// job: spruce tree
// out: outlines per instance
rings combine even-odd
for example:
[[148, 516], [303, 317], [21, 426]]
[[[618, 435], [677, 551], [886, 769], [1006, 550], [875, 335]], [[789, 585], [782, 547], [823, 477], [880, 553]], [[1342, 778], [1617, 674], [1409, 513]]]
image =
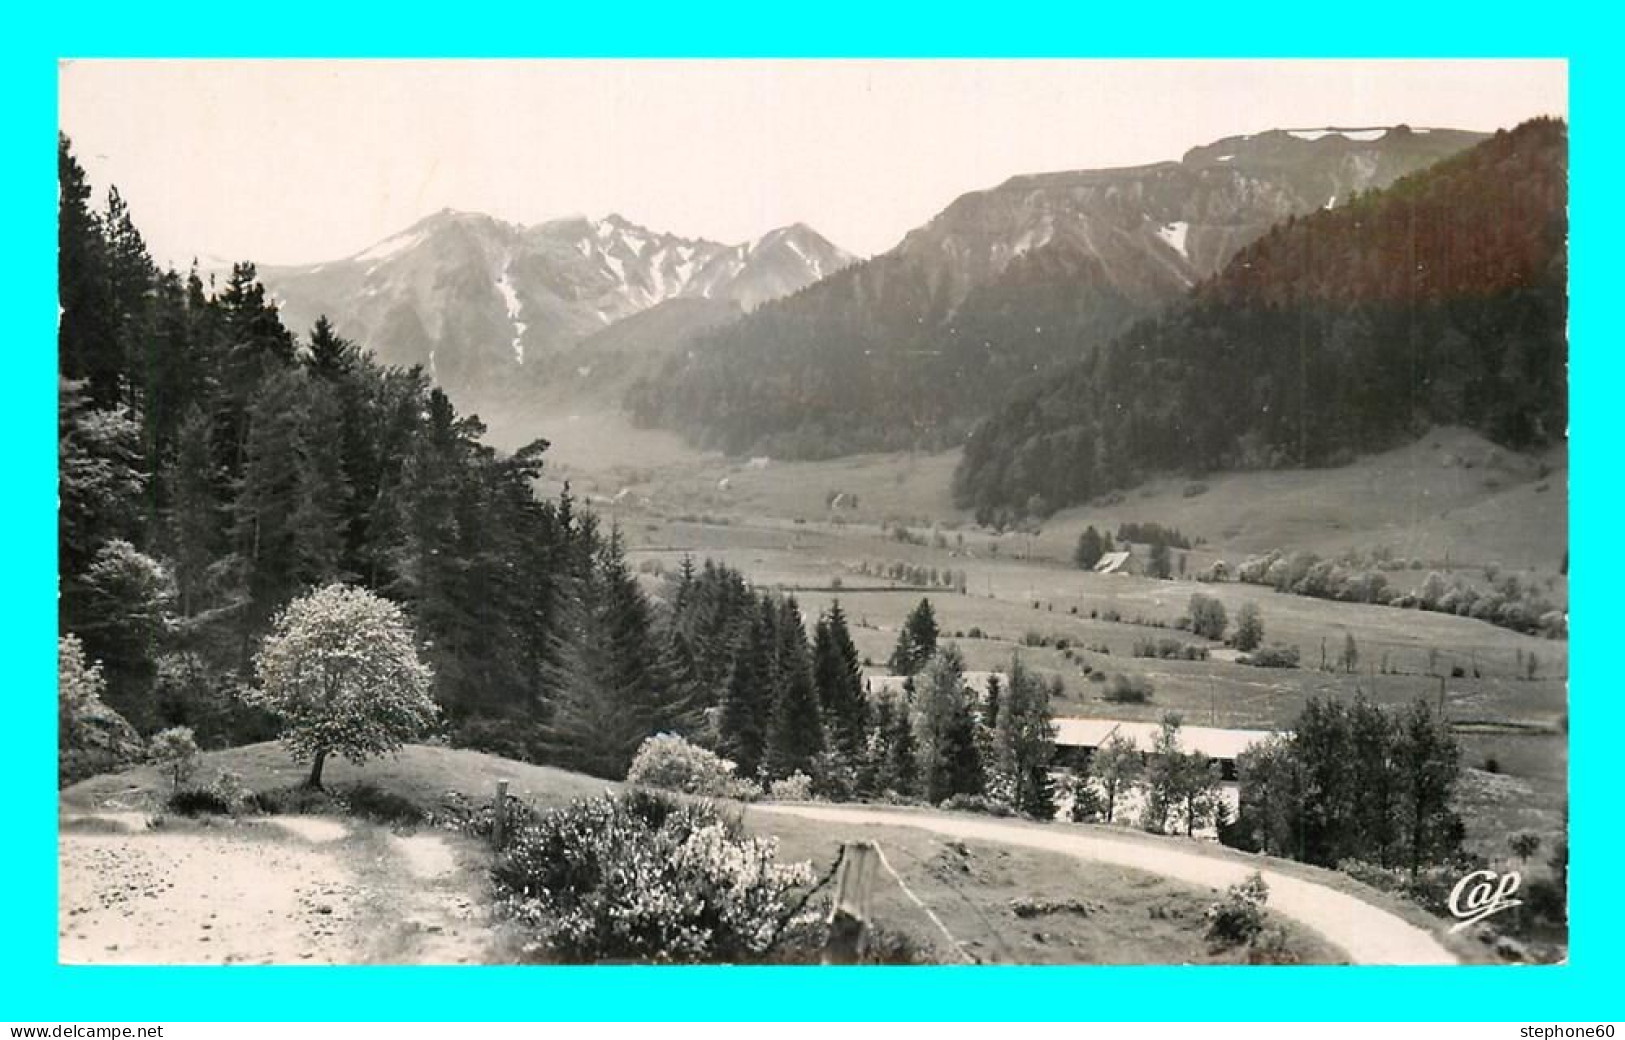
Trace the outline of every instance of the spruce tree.
[[860, 658], [851, 637], [844, 612], [836, 599], [826, 615], [820, 618], [815, 629], [813, 656], [814, 678], [823, 712], [825, 732], [830, 749], [838, 753], [848, 765], [855, 766], [861, 754], [866, 726], [867, 700], [864, 693]]
[[918, 769], [921, 792], [933, 805], [957, 794], [981, 794], [986, 786], [976, 744], [974, 708], [964, 682], [963, 659], [956, 646], [948, 645], [930, 659], [919, 676], [916, 696], [919, 706]]
[[939, 632], [933, 608], [929, 599], [923, 598], [908, 616], [899, 633], [898, 639], [889, 662], [892, 674], [910, 676], [918, 672], [936, 652]]
[[1104, 553], [1105, 545], [1098, 530], [1091, 524], [1081, 534], [1074, 552], [1074, 562], [1079, 569], [1092, 570]]
[[801, 611], [793, 598], [786, 598], [779, 602], [774, 628], [775, 657], [772, 711], [768, 734], [766, 760], [768, 774], [775, 778], [786, 777], [798, 771], [810, 773], [814, 761], [825, 746], [817, 692], [814, 686], [811, 661]]

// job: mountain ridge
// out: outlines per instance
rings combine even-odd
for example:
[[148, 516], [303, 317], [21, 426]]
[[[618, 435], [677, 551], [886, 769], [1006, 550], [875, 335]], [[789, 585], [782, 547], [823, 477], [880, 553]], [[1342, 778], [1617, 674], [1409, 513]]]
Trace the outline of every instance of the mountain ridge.
[[350, 256], [313, 264], [261, 267], [258, 273], [292, 328], [307, 328], [325, 314], [341, 334], [365, 345], [386, 364], [423, 367], [443, 387], [478, 405], [521, 397], [535, 386], [539, 359], [557, 360], [586, 339], [624, 319], [676, 298], [730, 301], [746, 311], [837, 271], [855, 259], [803, 223], [776, 228], [744, 243], [728, 244], [651, 230], [615, 212], [601, 218], [566, 216], [526, 226], [476, 212], [442, 209]]
[[1485, 137], [1469, 131], [1398, 126], [1377, 131], [1272, 131], [1228, 137], [1187, 150], [1182, 159], [1106, 170], [1078, 170], [1016, 175], [991, 188], [964, 193], [888, 251], [694, 339], [691, 351], [669, 358], [661, 372], [632, 386], [625, 403], [641, 424], [673, 428], [701, 444], [731, 452], [815, 458], [861, 451], [944, 447], [960, 442], [976, 419], [1022, 378], [1068, 363], [1176, 300], [1281, 220], [1330, 206], [1457, 153]]

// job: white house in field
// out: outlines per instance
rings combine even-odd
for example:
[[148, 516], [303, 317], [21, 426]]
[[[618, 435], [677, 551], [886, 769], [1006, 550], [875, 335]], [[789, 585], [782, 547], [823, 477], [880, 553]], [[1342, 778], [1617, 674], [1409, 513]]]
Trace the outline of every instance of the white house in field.
[[1124, 549], [1103, 554], [1093, 569], [1096, 574], [1132, 574], [1139, 573], [1138, 562], [1135, 558], [1131, 549]]

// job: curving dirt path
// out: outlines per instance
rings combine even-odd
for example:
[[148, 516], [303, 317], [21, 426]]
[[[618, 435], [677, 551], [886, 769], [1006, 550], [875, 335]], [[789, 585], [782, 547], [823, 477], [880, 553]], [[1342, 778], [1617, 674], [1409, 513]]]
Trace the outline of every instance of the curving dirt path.
[[1330, 887], [1264, 868], [1148, 842], [1095, 833], [1045, 829], [1001, 821], [931, 815], [878, 809], [812, 805], [759, 804], [751, 806], [751, 812], [775, 813], [839, 824], [913, 827], [960, 839], [994, 842], [1056, 852], [1082, 859], [1136, 869], [1197, 885], [1225, 888], [1242, 880], [1258, 869], [1269, 888], [1268, 909], [1309, 927], [1340, 948], [1357, 964], [1408, 965], [1454, 965], [1459, 959], [1429, 933], [1394, 914]]

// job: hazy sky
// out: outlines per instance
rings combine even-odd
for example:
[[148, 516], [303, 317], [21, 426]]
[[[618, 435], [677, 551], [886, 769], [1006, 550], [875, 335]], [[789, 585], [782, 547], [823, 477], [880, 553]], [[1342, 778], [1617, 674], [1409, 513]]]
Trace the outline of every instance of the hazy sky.
[[442, 207], [480, 211], [525, 224], [565, 215], [617, 213], [656, 229], [734, 242], [801, 220], [855, 253], [880, 253], [962, 193], [1026, 172], [1103, 167], [1176, 159], [1188, 148], [1223, 136], [1275, 128], [1408, 124], [1491, 130], [1540, 114], [1567, 115], [1567, 72], [1562, 61], [1010, 61], [682, 61], [388, 62], [271, 61], [69, 62], [60, 68], [61, 122], [99, 191], [117, 183], [159, 261], [183, 263], [194, 255], [285, 264], [351, 255]]

